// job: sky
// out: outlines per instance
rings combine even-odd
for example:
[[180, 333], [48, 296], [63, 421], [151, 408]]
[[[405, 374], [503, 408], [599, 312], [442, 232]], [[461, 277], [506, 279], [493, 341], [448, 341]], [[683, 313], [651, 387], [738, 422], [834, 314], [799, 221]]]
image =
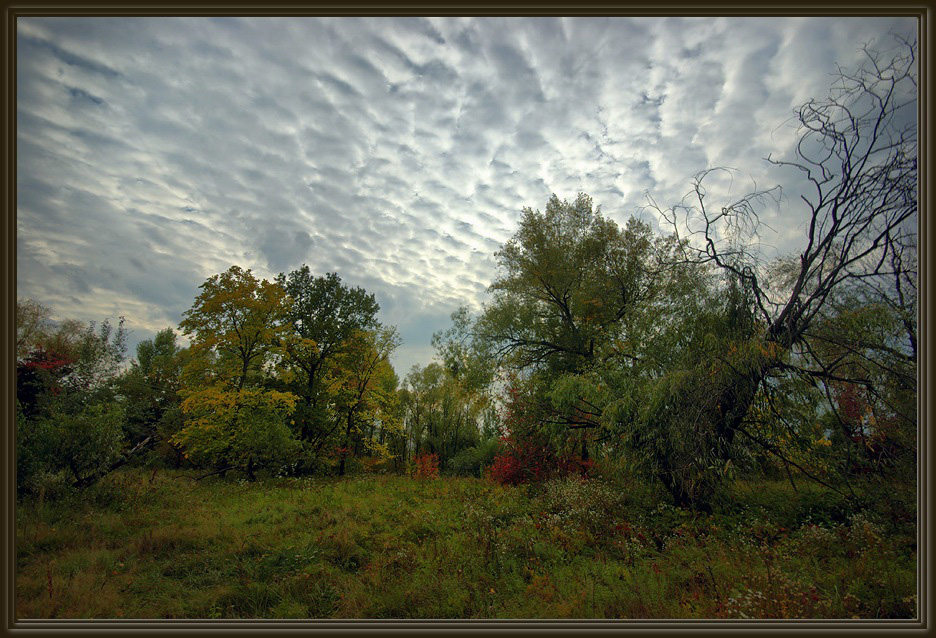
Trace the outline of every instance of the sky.
[[[306, 264], [317, 276], [336, 271], [346, 285], [362, 287], [377, 297], [382, 323], [396, 326], [404, 342], [392, 358], [398, 375], [432, 360], [431, 334], [450, 326], [450, 314], [463, 304], [478, 312], [498, 271], [495, 252], [514, 234], [524, 207], [543, 210], [551, 194], [570, 200], [583, 191], [617, 224], [637, 215], [664, 233], [668, 227], [646, 203], [672, 206], [690, 191], [694, 174], [715, 166], [735, 169], [714, 200], [797, 178], [763, 159], [793, 156], [795, 106], [827, 95], [837, 63], [847, 69], [861, 60], [861, 44], [888, 41], [889, 32], [913, 37], [917, 23], [907, 18], [93, 18], [17, 18], [17, 295], [52, 307], [54, 317], [98, 322], [125, 316], [131, 356], [137, 342], [179, 322], [207, 278], [236, 264], [268, 279]], [[763, 212], [770, 229], [764, 245], [775, 254], [794, 253], [802, 242], [804, 216], [794, 196]]]

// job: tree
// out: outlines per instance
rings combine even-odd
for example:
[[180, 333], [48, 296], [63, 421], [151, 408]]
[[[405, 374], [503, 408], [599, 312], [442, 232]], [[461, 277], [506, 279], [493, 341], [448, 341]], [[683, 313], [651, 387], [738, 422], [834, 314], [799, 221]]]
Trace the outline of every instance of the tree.
[[[449, 461], [465, 449], [476, 446], [480, 440], [482, 422], [493, 406], [487, 391], [470, 383], [475, 375], [467, 374], [454, 375], [451, 368], [434, 362], [424, 367], [414, 366], [406, 377], [402, 397], [404, 423], [407, 435], [408, 449], [402, 452], [411, 459], [419, 455], [422, 450], [436, 455], [442, 467], [448, 467]], [[466, 368], [457, 368], [463, 374]]]
[[124, 328], [124, 317], [120, 317], [116, 331], [106, 318], [98, 327], [94, 322], [90, 322], [82, 335], [75, 343], [75, 362], [71, 373], [67, 378], [67, 383], [75, 390], [80, 391], [74, 395], [87, 398], [104, 395], [109, 401], [115, 397], [116, 382], [126, 357], [126, 332]]
[[121, 317], [116, 332], [107, 319], [98, 326], [93, 321], [87, 324], [71, 319], [52, 322], [50, 309], [28, 299], [17, 301], [17, 397], [22, 409], [27, 416], [48, 408], [48, 402], [57, 397], [59, 404], [66, 399], [86, 403], [96, 394], [105, 393], [110, 401], [113, 397], [112, 381], [119, 371], [124, 359], [126, 335]]
[[511, 375], [506, 388], [502, 411], [499, 452], [491, 463], [491, 478], [503, 484], [516, 484], [541, 481], [575, 472], [586, 476], [590, 462], [587, 457], [576, 457], [563, 440], [549, 429], [542, 426], [544, 415], [548, 413], [548, 402], [543, 400], [544, 389], [541, 376], [531, 375], [524, 379], [517, 375]]
[[288, 465], [297, 449], [298, 444], [286, 422], [295, 407], [295, 395], [258, 388], [242, 388], [236, 391], [225, 391], [215, 386], [209, 386], [187, 396], [181, 405], [186, 418], [183, 427], [172, 439], [185, 449], [186, 457], [197, 463], [208, 462], [224, 469], [241, 469], [251, 481], [255, 480], [254, 470], [258, 467]]
[[149, 438], [159, 442], [174, 459], [177, 467], [181, 464], [183, 458], [180, 450], [168, 441], [181, 428], [181, 372], [188, 352], [178, 346], [176, 334], [171, 327], [156, 333], [155, 338], [139, 341], [136, 350], [136, 358], [121, 379], [120, 391], [126, 400], [126, 422], [127, 438], [134, 444]]
[[16, 354], [17, 360], [24, 359], [46, 339], [52, 328], [51, 323], [51, 309], [31, 299], [17, 299], [15, 320], [16, 328]]
[[202, 375], [204, 381], [230, 389], [238, 390], [258, 382], [264, 372], [264, 367], [272, 362], [285, 331], [283, 322], [285, 293], [282, 288], [265, 280], [258, 280], [249, 269], [245, 271], [235, 265], [223, 273], [209, 277], [200, 287], [202, 291], [196, 298], [192, 308], [185, 312], [180, 327], [185, 335], [191, 337], [193, 352], [204, 355], [200, 363], [206, 363], [212, 358], [211, 366], [200, 366], [194, 360], [186, 370], [190, 377], [194, 372]]
[[695, 295], [687, 297], [678, 321], [673, 322], [646, 344], [641, 364], [623, 373], [609, 366], [600, 379], [619, 396], [606, 399], [602, 413], [615, 437], [619, 437], [631, 455], [632, 468], [657, 478], [679, 506], [709, 510], [711, 495], [722, 478], [730, 474], [732, 460], [719, 456], [722, 440], [716, 416], [728, 407], [722, 388], [749, 374], [767, 357], [773, 356], [774, 350], [764, 348], [750, 337], [756, 328], [746, 296], [736, 281], [729, 277], [727, 282], [710, 281], [698, 288]]
[[50, 408], [49, 403], [62, 392], [64, 380], [71, 372], [75, 360], [70, 353], [62, 353], [38, 346], [16, 362], [17, 407], [24, 417], [30, 417], [39, 414], [47, 414]]
[[265, 388], [264, 384], [280, 354], [280, 347], [286, 327], [283, 321], [285, 293], [279, 285], [257, 278], [249, 271], [233, 266], [225, 272], [208, 278], [190, 310], [186, 311], [180, 326], [185, 334], [191, 337], [191, 355], [182, 372], [182, 410], [186, 420], [183, 426], [170, 440], [186, 449], [186, 454], [195, 462], [209, 462], [223, 469], [241, 469], [253, 480], [256, 466], [288, 461], [295, 448], [287, 421], [295, 406], [295, 395]]
[[501, 274], [489, 287], [494, 299], [485, 308], [477, 327], [482, 339], [493, 345], [492, 353], [503, 358], [510, 354], [512, 367], [533, 367], [558, 372], [576, 372], [587, 368], [602, 345], [615, 338], [626, 338], [637, 314], [661, 294], [666, 255], [673, 250], [673, 243], [662, 237], [654, 240], [650, 226], [633, 217], [623, 230], [593, 207], [591, 198], [580, 193], [574, 202], [561, 201], [553, 194], [544, 213], [525, 208], [519, 229], [497, 254]]
[[[888, 503], [897, 518], [915, 508], [917, 400], [916, 357], [912, 341], [903, 332], [906, 317], [897, 304], [889, 303], [875, 295], [838, 298], [831, 312], [806, 333], [811, 354], [819, 364], [807, 369], [816, 368], [833, 377], [815, 384], [825, 400], [823, 427], [830, 433], [831, 445], [826, 455], [850, 494], [854, 494], [852, 483], [860, 484], [868, 500]], [[904, 514], [896, 511], [898, 505], [905, 510]]]
[[20, 324], [25, 354], [17, 360], [17, 418], [16, 422], [17, 482], [20, 493], [42, 490], [49, 482], [67, 482], [76, 487], [86, 487], [128, 461], [140, 448], [127, 448], [123, 435], [124, 408], [117, 391], [117, 380], [124, 358], [126, 339], [122, 317], [115, 331], [107, 319], [98, 326], [92, 321], [84, 327], [78, 321], [66, 320], [53, 324], [48, 318], [52, 311], [27, 300], [19, 303], [18, 316], [33, 318]]
[[468, 307], [461, 307], [451, 314], [452, 327], [434, 333], [431, 342], [449, 375], [471, 392], [483, 392], [490, 387], [494, 380], [496, 363], [488, 349], [489, 344], [475, 337], [473, 333], [473, 320]]
[[339, 475], [343, 477], [346, 467], [346, 460], [355, 444], [362, 444], [369, 452], [385, 457], [389, 456], [389, 445], [380, 442], [375, 430], [379, 429], [397, 434], [401, 429], [396, 419], [396, 376], [389, 361], [390, 354], [399, 346], [400, 340], [393, 327], [353, 333], [332, 361], [329, 372], [331, 391], [330, 396], [335, 412], [335, 429], [344, 424], [340, 447]]
[[[915, 247], [914, 223], [917, 215], [917, 161], [915, 45], [903, 43], [895, 50], [885, 54], [865, 47], [866, 63], [855, 72], [840, 71], [828, 97], [823, 101], [810, 100], [796, 111], [801, 134], [792, 160], [767, 160], [778, 166], [795, 169], [810, 188], [799, 198], [807, 217], [805, 247], [797, 258], [768, 266], [751, 247], [761, 230], [757, 207], [776, 190], [757, 191], [715, 210], [706, 200], [706, 182], [714, 171], [703, 172], [695, 179], [692, 195], [680, 205], [663, 212], [678, 236], [687, 227], [689, 242], [685, 242], [685, 262], [712, 265], [731, 274], [750, 298], [758, 329], [740, 358], [727, 362], [719, 381], [708, 385], [710, 401], [704, 415], [714, 434], [707, 452], [722, 465], [733, 457], [737, 434], [782, 457], [783, 452], [748, 429], [749, 415], [758, 394], [778, 376], [795, 375], [822, 386], [850, 380], [816, 344], [823, 339], [817, 330], [836, 315], [837, 300], [872, 289], [892, 304], [906, 309], [907, 287], [915, 281], [910, 247]], [[899, 351], [902, 359], [916, 361], [916, 335], [908, 313], [903, 313], [906, 341], [877, 344]]]
[[313, 277], [307, 265], [287, 274], [280, 274], [276, 280], [290, 299], [284, 318], [290, 330], [283, 337], [284, 366], [294, 375], [287, 388], [301, 399], [295, 416], [300, 440], [309, 443], [313, 449], [320, 449], [330, 429], [327, 400], [329, 389], [326, 382], [329, 363], [349, 345], [355, 332], [374, 330], [379, 326], [376, 318], [379, 308], [374, 296], [357, 287], [352, 288], [342, 284], [337, 273], [329, 273], [322, 277]]
[[607, 385], [606, 375], [630, 377], [654, 370], [652, 361], [647, 360], [648, 346], [685, 311], [684, 299], [697, 293], [702, 276], [701, 268], [673, 267], [681, 245], [672, 237], [654, 237], [649, 225], [632, 217], [623, 229], [601, 215], [588, 196], [581, 193], [573, 203], [551, 197], [544, 213], [525, 208], [518, 231], [497, 255], [501, 273], [489, 289], [494, 296], [474, 325], [474, 338], [481, 344], [476, 350], [488, 352], [508, 368], [541, 376], [542, 398], [536, 405], [538, 424], [558, 431], [571, 443], [573, 439], [583, 460], [589, 459], [589, 445], [606, 441], [622, 412], [618, 409], [606, 416], [603, 408], [618, 399]]

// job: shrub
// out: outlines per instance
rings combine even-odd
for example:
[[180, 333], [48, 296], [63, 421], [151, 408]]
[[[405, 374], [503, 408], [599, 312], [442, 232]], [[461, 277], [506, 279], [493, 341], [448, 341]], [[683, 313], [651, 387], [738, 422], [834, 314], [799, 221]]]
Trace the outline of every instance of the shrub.
[[500, 454], [496, 457], [491, 467], [491, 478], [502, 485], [516, 485], [529, 482], [540, 482], [546, 478], [546, 463], [541, 449], [538, 448], [523, 456], [518, 455], [511, 451]]
[[427, 479], [434, 479], [439, 478], [439, 458], [437, 454], [430, 453], [426, 453], [418, 456], [413, 459], [413, 466], [412, 475], [414, 478], [422, 480]]
[[17, 476], [19, 493], [38, 492], [54, 475], [57, 482], [63, 481], [65, 476], [77, 486], [87, 485], [108, 472], [111, 466], [120, 456], [123, 440], [122, 435], [123, 409], [115, 402], [82, 406], [72, 411], [54, 409], [48, 417], [27, 418], [21, 411], [17, 416]]
[[484, 469], [492, 465], [500, 448], [500, 441], [494, 437], [481, 442], [476, 446], [463, 449], [448, 461], [447, 467], [454, 475], [481, 477]]
[[187, 457], [198, 463], [210, 463], [220, 467], [226, 465], [247, 469], [249, 475], [254, 465], [282, 466], [293, 460], [299, 451], [299, 444], [286, 423], [295, 408], [296, 396], [289, 393], [249, 388], [227, 390], [220, 386], [204, 386], [191, 391], [181, 405], [185, 420], [184, 426], [172, 436], [170, 442], [183, 448]]
[[619, 518], [623, 508], [623, 496], [615, 492], [611, 486], [600, 480], [586, 481], [574, 474], [566, 477], [549, 481], [544, 484], [539, 500], [545, 519], [555, 521], [565, 528], [570, 524], [577, 528], [589, 529], [597, 533], [607, 532]]
[[515, 380], [507, 389], [502, 417], [503, 426], [500, 440], [504, 450], [494, 458], [490, 475], [496, 482], [507, 485], [515, 485], [523, 483], [538, 483], [554, 477], [567, 476], [573, 474], [586, 476], [592, 464], [590, 460], [579, 458], [575, 453], [563, 452], [560, 448], [571, 443], [571, 436], [557, 442], [547, 426], [542, 423], [543, 407], [537, 398], [537, 390], [529, 384]]
[[578, 476], [586, 477], [594, 463], [589, 459], [582, 459], [572, 454], [561, 454], [547, 441], [534, 434], [509, 432], [502, 440], [506, 450], [495, 457], [491, 467], [491, 477], [500, 484], [513, 485], [525, 483], [538, 483], [555, 477]]

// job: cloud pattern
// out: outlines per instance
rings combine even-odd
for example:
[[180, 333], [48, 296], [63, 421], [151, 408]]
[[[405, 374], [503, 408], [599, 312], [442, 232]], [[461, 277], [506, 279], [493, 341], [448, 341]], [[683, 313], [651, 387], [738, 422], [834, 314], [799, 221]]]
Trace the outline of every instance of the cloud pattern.
[[[17, 295], [37, 299], [64, 316], [93, 321], [125, 314], [134, 342], [178, 322], [206, 278], [236, 263], [268, 278], [306, 263], [318, 274], [336, 270], [345, 282], [377, 294], [383, 322], [399, 326], [405, 344], [394, 358], [398, 373], [431, 359], [430, 334], [448, 325], [448, 314], [464, 303], [478, 309], [496, 272], [495, 250], [513, 234], [523, 206], [542, 208], [551, 193], [567, 199], [584, 190], [619, 224], [634, 214], [659, 223], [644, 207], [648, 193], [660, 204], [672, 205], [684, 195], [695, 172], [714, 166], [735, 166], [741, 179], [730, 188], [783, 181], [762, 159], [790, 152], [794, 138], [788, 121], [796, 104], [825, 94], [835, 62], [847, 67], [858, 59], [860, 44], [915, 29], [909, 19], [825, 18], [556, 18], [118, 18], [19, 18], [17, 32]], [[797, 249], [796, 206], [773, 212], [785, 218], [772, 242], [781, 252]]]

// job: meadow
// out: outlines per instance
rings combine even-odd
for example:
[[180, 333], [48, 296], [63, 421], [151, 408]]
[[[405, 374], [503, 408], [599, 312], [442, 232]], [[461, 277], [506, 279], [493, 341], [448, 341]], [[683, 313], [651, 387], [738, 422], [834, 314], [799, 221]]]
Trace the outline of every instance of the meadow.
[[[248, 246], [203, 257], [198, 268], [171, 271], [156, 306], [126, 296], [147, 286], [114, 286], [109, 269], [83, 287], [110, 298], [83, 299], [33, 288], [64, 306], [59, 311], [27, 297], [16, 300], [15, 614], [19, 618], [300, 619], [918, 619], [917, 495], [920, 483], [918, 221], [917, 42], [895, 34], [884, 49], [862, 48], [854, 66], [838, 65], [827, 95], [808, 98], [784, 122], [764, 123], [764, 134], [792, 125], [797, 131], [766, 160], [788, 178], [782, 186], [745, 186], [747, 169], [703, 168], [680, 201], [656, 204], [653, 181], [637, 188], [648, 200], [627, 218], [615, 191], [596, 183], [614, 214], [584, 192], [506, 217], [499, 197], [468, 198], [482, 217], [457, 224], [484, 248], [513, 233], [494, 253], [472, 248], [438, 262], [458, 276], [439, 290], [439, 266], [415, 250], [368, 271], [366, 232], [357, 246], [316, 239], [315, 252], [279, 253], [274, 261]], [[431, 343], [432, 358], [398, 373], [404, 331], [417, 353]], [[154, 316], [182, 320], [139, 341], [128, 359], [130, 326], [153, 328]], [[113, 324], [67, 317], [103, 308], [128, 311]], [[203, 270], [230, 257], [247, 260], [211, 274]], [[346, 279], [318, 268], [329, 262], [347, 265]], [[438, 312], [457, 303], [447, 325], [437, 324]], [[353, 257], [329, 260], [330, 248]], [[206, 198], [206, 211], [226, 205]]]
[[486, 479], [448, 477], [420, 480], [404, 476], [363, 474], [338, 478], [279, 478], [261, 475], [256, 482], [209, 477], [197, 482], [184, 471], [135, 467], [118, 470], [86, 490], [51, 497], [45, 494], [21, 500], [16, 511], [16, 617], [21, 618], [511, 618], [548, 619], [587, 618], [913, 618], [916, 614], [916, 536], [912, 521], [849, 510], [821, 486], [783, 482], [733, 483], [725, 501], [711, 516], [673, 507], [649, 488], [613, 480], [564, 478], [537, 485], [505, 486]]

